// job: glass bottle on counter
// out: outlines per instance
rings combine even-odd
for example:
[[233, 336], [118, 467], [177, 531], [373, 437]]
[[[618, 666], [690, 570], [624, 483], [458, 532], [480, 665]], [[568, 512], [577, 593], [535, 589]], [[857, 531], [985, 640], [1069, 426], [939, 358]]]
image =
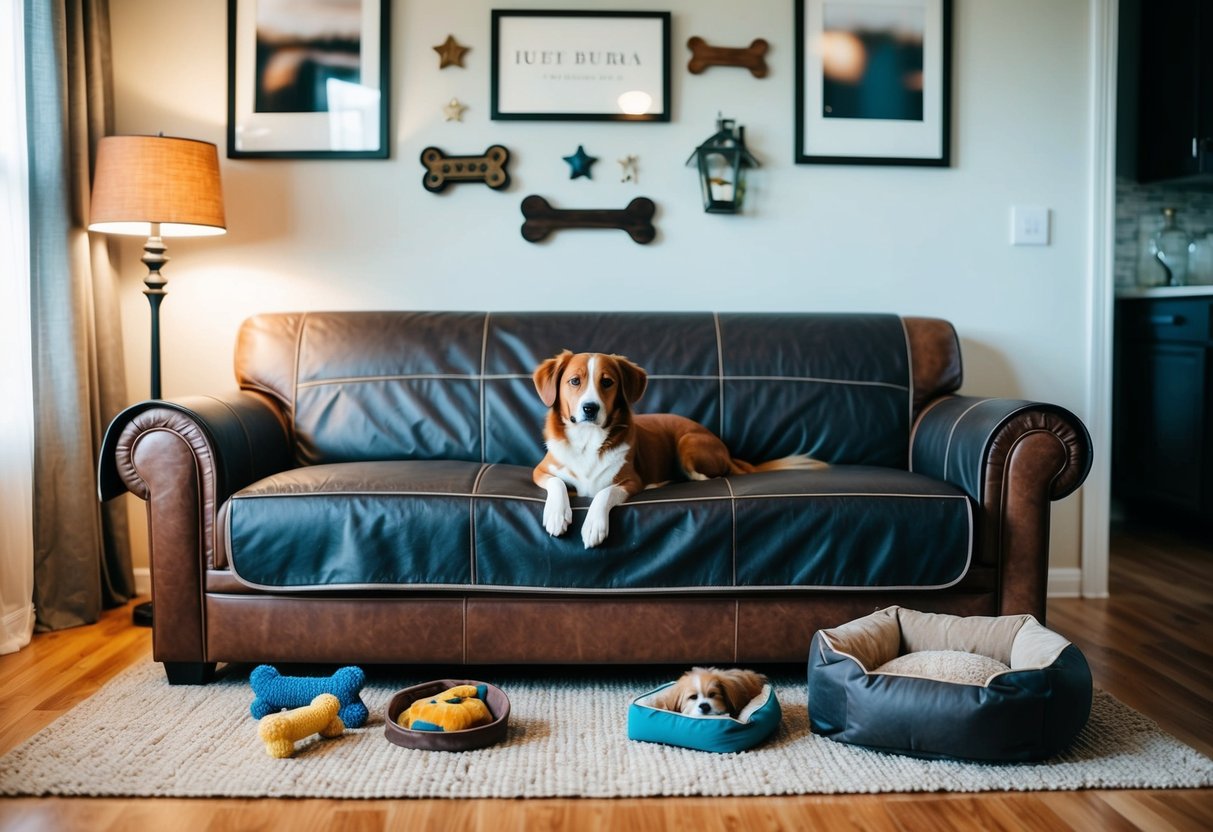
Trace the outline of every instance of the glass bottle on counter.
[[1189, 246], [1188, 269], [1188, 284], [1193, 285], [1208, 285], [1213, 284], [1213, 230], [1208, 230], [1202, 233], [1194, 235]]
[[1162, 208], [1163, 218], [1163, 227], [1150, 239], [1154, 257], [1163, 268], [1165, 273], [1165, 281], [1162, 285], [1181, 286], [1187, 282], [1189, 249], [1191, 239], [1179, 224], [1176, 218], [1176, 208]]
[[1162, 225], [1160, 213], [1151, 212], [1142, 214], [1138, 217], [1138, 255], [1132, 282], [1138, 287], [1151, 288], [1165, 285], [1166, 271], [1161, 263], [1155, 258], [1154, 237]]

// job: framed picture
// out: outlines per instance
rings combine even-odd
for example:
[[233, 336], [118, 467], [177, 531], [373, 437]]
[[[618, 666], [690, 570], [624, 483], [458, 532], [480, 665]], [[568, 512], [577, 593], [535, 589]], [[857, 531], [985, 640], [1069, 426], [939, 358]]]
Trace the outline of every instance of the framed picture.
[[492, 12], [491, 118], [495, 120], [603, 120], [669, 122], [670, 118], [670, 12], [657, 12], [496, 10]]
[[795, 162], [802, 163], [948, 166], [950, 162], [951, 0], [796, 0], [795, 29], [796, 89]]
[[388, 158], [388, 138], [389, 0], [228, 0], [228, 156], [232, 158]]

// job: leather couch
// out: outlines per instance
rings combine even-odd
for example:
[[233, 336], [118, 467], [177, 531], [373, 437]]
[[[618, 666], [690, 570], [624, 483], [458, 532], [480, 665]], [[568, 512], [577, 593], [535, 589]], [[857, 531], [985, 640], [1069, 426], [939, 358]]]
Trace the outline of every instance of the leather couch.
[[[961, 396], [961, 354], [954, 327], [939, 319], [853, 314], [337, 312], [259, 315], [243, 323], [234, 354], [238, 393], [138, 403], [117, 416], [105, 436], [98, 483], [103, 500], [129, 490], [146, 501], [154, 607], [154, 654], [173, 683], [203, 683], [219, 662], [497, 664], [558, 663], [761, 663], [805, 660], [813, 633], [890, 605], [957, 615], [1031, 614], [1044, 621], [1050, 503], [1075, 491], [1089, 471], [1092, 447], [1083, 423], [1062, 407], [1029, 401]], [[683, 413], [719, 433], [737, 458], [755, 462], [803, 452], [831, 463], [826, 470], [776, 472], [669, 485], [644, 492], [614, 510], [608, 540], [586, 551], [578, 533], [589, 498], [576, 497], [571, 530], [553, 539], [541, 527], [544, 492], [531, 482], [531, 469], [541, 457], [544, 410], [530, 378], [537, 363], [563, 349], [623, 353], [649, 371], [649, 385], [638, 411]]]

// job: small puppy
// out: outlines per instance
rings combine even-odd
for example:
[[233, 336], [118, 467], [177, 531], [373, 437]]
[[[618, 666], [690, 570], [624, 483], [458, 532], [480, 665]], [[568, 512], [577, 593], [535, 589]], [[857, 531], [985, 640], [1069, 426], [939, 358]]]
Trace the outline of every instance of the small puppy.
[[695, 667], [682, 675], [672, 687], [666, 689], [654, 702], [657, 707], [690, 716], [727, 715], [736, 718], [748, 703], [761, 692], [767, 681], [766, 677], [753, 671], [738, 669], [723, 670], [712, 667]]

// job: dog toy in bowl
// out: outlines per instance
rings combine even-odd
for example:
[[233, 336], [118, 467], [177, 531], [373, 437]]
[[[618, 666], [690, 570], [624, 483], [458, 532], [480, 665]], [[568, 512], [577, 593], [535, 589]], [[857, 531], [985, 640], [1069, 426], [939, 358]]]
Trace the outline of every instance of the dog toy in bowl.
[[295, 742], [317, 733], [326, 738], [339, 737], [344, 731], [344, 726], [338, 714], [342, 704], [333, 694], [323, 693], [314, 698], [309, 705], [289, 711], [267, 715], [259, 722], [258, 734], [265, 744], [267, 755], [279, 759], [291, 757], [295, 750]]
[[309, 704], [321, 693], [333, 694], [340, 702], [339, 715], [344, 725], [351, 728], [363, 727], [368, 717], [368, 709], [360, 697], [360, 692], [365, 682], [365, 674], [361, 668], [354, 666], [342, 667], [329, 677], [298, 677], [282, 676], [272, 665], [259, 665], [250, 673], [250, 681], [255, 697], [249, 709], [256, 720], [281, 710], [301, 707]]
[[[424, 682], [396, 691], [389, 700], [384, 713], [384, 734], [387, 741], [402, 748], [413, 750], [460, 752], [487, 747], [503, 741], [506, 737], [511, 707], [508, 696], [499, 687], [483, 681], [464, 679], [438, 679]], [[414, 715], [420, 714], [424, 707], [437, 708], [429, 700], [438, 700], [442, 697], [451, 698], [450, 692], [461, 688], [476, 690], [475, 700], [483, 701], [490, 715], [490, 721], [464, 730], [419, 730], [420, 726], [414, 724], [413, 729], [407, 728], [408, 718], [404, 715], [419, 702]], [[466, 705], [466, 709], [476, 705]]]
[[486, 685], [458, 685], [436, 695], [420, 699], [412, 703], [409, 708], [398, 716], [396, 723], [411, 730], [444, 732], [462, 731], [490, 723], [494, 720], [485, 702], [487, 689]]

